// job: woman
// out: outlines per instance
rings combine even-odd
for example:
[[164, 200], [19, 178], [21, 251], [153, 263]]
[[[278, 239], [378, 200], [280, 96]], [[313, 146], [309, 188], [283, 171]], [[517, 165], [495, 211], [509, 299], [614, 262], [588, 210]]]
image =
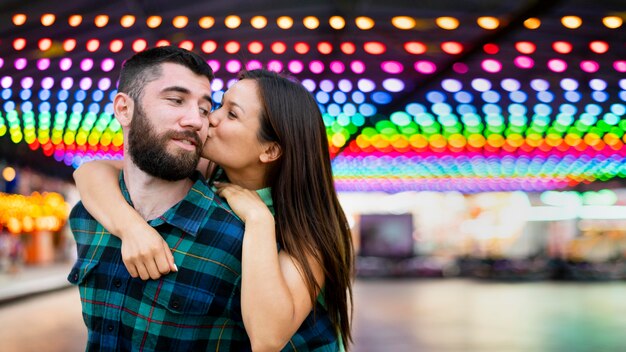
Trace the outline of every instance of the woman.
[[[347, 347], [351, 339], [349, 311], [352, 305], [351, 281], [353, 265], [353, 249], [349, 228], [334, 189], [326, 132], [318, 106], [311, 94], [301, 85], [270, 71], [254, 70], [241, 73], [239, 79], [224, 95], [222, 105], [210, 114], [208, 137], [203, 149], [203, 156], [217, 165], [211, 176], [218, 194], [226, 199], [232, 209], [245, 223], [242, 254], [241, 291], [241, 316], [253, 349], [281, 350], [284, 346], [300, 350], [317, 350], [306, 339], [326, 317], [331, 324], [335, 341], [318, 350], [333, 350]], [[91, 214], [123, 241], [123, 251], [135, 253], [134, 259], [125, 262], [132, 275], [146, 279], [170, 270], [153, 259], [154, 253], [145, 255], [147, 232], [153, 244], [163, 240], [126, 202], [121, 202], [117, 190], [117, 170], [108, 162], [92, 162], [80, 167], [75, 173], [76, 182], [84, 203]], [[104, 205], [124, 203], [114, 207]], [[167, 254], [173, 264], [171, 253]]]

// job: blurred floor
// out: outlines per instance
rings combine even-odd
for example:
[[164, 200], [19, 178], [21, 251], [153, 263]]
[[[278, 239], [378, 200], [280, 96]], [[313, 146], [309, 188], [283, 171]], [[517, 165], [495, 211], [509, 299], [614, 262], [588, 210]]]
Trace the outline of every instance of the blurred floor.
[[[403, 351], [481, 351], [542, 351], [626, 351], [626, 298], [626, 282], [578, 283], [535, 282], [529, 283], [495, 283], [457, 279], [439, 280], [358, 280], [355, 289], [355, 344], [353, 350], [358, 352]], [[76, 288], [69, 288], [0, 305], [0, 350], [4, 352], [28, 352], [33, 351], [68, 352], [84, 350], [85, 332], [82, 321]]]

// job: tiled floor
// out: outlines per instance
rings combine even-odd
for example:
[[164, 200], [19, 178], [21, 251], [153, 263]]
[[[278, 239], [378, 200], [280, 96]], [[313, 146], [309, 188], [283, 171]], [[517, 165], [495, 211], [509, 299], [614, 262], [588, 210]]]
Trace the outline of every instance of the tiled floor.
[[[355, 289], [354, 351], [365, 352], [396, 351], [400, 352], [429, 351], [441, 352], [454, 351], [504, 352], [529, 351], [533, 352], [590, 351], [626, 351], [626, 282], [588, 283], [559, 283], [545, 282], [523, 283], [496, 283], [455, 279], [439, 280], [358, 280]], [[85, 333], [82, 322], [77, 291], [72, 288], [0, 305], [0, 352], [28, 352], [33, 351], [68, 352], [84, 350]]]

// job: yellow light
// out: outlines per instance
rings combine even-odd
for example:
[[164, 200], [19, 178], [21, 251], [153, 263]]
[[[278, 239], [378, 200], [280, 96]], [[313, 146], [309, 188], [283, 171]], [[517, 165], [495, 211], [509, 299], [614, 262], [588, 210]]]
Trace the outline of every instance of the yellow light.
[[23, 25], [26, 21], [27, 17], [25, 14], [17, 14], [13, 16], [13, 21], [14, 25], [19, 26]]
[[580, 17], [576, 16], [566, 16], [562, 17], [561, 22], [566, 28], [573, 29], [579, 28], [582, 24], [582, 20]]
[[396, 28], [404, 30], [408, 30], [412, 29], [416, 26], [416, 22], [414, 18], [407, 16], [397, 16], [392, 18], [391, 22]]
[[151, 16], [147, 18], [146, 23], [149, 28], [155, 28], [161, 25], [162, 21], [162, 17], [158, 16]]
[[97, 27], [101, 28], [107, 25], [109, 20], [109, 16], [107, 15], [99, 15], [95, 17], [94, 22]]
[[457, 18], [451, 17], [443, 16], [445, 17], [440, 17], [436, 19], [436, 23], [440, 28], [448, 30], [453, 30], [458, 28], [459, 26], [459, 22]]
[[2, 174], [5, 181], [10, 182], [14, 180], [16, 176], [16, 172], [14, 168], [10, 167], [5, 167], [3, 170]]
[[282, 16], [278, 18], [277, 19], [277, 24], [279, 28], [284, 29], [288, 29], [292, 27], [293, 25], [293, 20], [291, 17], [287, 16]]
[[538, 29], [541, 25], [541, 21], [537, 18], [531, 17], [533, 18], [529, 18], [524, 21], [524, 26], [529, 29]]
[[72, 27], [76, 27], [80, 25], [81, 24], [83, 19], [81, 15], [71, 15], [68, 20], [68, 24]]
[[320, 24], [319, 19], [313, 16], [308, 16], [303, 19], [303, 23], [305, 27], [312, 30], [318, 28]]
[[124, 28], [128, 28], [134, 25], [134, 24], [136, 20], [135, 16], [131, 15], [125, 15], [121, 18], [120, 23]]
[[362, 30], [368, 30], [373, 28], [375, 24], [374, 20], [372, 18], [364, 16], [360, 16], [355, 19], [355, 22], [358, 28]]
[[210, 28], [214, 25], [215, 21], [213, 17], [209, 16], [205, 16], [201, 18], [200, 17], [199, 23], [198, 21], [200, 27], [204, 29], [206, 29]]
[[477, 20], [478, 25], [483, 28], [485, 29], [492, 30], [498, 28], [500, 24], [500, 22], [497, 18], [490, 16], [482, 16], [484, 17], [479, 17]]
[[607, 16], [602, 19], [603, 24], [608, 28], [613, 29], [619, 28], [623, 24], [623, 20], [621, 17], [615, 16]]
[[330, 16], [329, 22], [330, 26], [334, 29], [339, 30], [344, 28], [346, 24], [344, 18], [340, 16], [332, 16], [331, 18]]
[[176, 16], [172, 21], [173, 26], [180, 29], [186, 27], [188, 23], [188, 18], [185, 16]]
[[257, 29], [261, 29], [267, 26], [267, 21], [266, 17], [262, 16], [255, 16], [251, 18], [250, 22], [252, 26], [253, 27]]
[[225, 18], [225, 26], [231, 29], [234, 29], [240, 26], [241, 24], [241, 18], [238, 16], [234, 15], [230, 15]]
[[50, 26], [54, 23], [56, 18], [54, 14], [44, 14], [43, 16], [42, 14], [41, 21], [42, 25], [46, 26]]

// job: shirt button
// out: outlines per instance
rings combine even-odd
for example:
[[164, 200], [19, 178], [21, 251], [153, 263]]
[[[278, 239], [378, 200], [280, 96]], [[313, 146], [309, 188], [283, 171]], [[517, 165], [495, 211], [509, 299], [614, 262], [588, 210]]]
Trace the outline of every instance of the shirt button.
[[171, 307], [175, 309], [178, 309], [180, 306], [180, 302], [178, 300], [174, 300], [171, 304]]
[[120, 279], [115, 279], [113, 283], [116, 288], [120, 288], [122, 285], [122, 283]]
[[78, 273], [74, 273], [73, 276], [73, 280], [76, 281], [78, 280]]
[[114, 330], [114, 326], [112, 325], [108, 325], [107, 328], [108, 331], [111, 332]]

